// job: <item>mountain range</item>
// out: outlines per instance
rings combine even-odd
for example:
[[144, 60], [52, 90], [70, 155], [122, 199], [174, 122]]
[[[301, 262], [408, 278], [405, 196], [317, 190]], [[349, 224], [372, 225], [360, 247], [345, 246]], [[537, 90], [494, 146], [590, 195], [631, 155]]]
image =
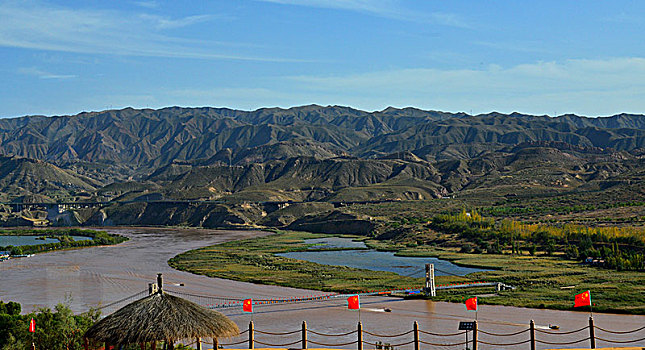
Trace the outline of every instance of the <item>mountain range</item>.
[[521, 194], [575, 191], [596, 191], [639, 182], [645, 151], [645, 116], [629, 114], [600, 118], [565, 115], [557, 117], [493, 113], [477, 115], [422, 110], [411, 108], [366, 112], [347, 107], [311, 105], [287, 109], [271, 108], [249, 111], [215, 108], [122, 109], [55, 117], [31, 116], [0, 120], [0, 201], [81, 201], [146, 202], [161, 200], [214, 200], [233, 203], [274, 201], [317, 202], [392, 200], [416, 200], [467, 195], [492, 191], [501, 196], [516, 196]]
[[510, 145], [540, 141], [563, 142], [577, 146], [609, 148], [628, 151], [645, 147], [645, 118], [641, 115], [624, 114], [603, 118], [587, 118], [568, 114], [555, 118], [514, 113], [509, 115], [494, 113], [472, 116], [466, 114], [391, 108], [378, 112], [367, 112], [345, 107], [312, 105], [287, 109], [269, 108], [250, 112], [219, 108], [173, 108], [136, 110], [131, 108], [58, 117], [31, 116], [0, 120], [0, 153], [59, 163], [79, 161], [110, 164], [120, 164], [136, 173], [145, 172], [173, 161], [221, 161], [236, 164], [299, 156], [327, 157], [344, 153], [361, 158], [372, 158], [396, 152], [409, 151], [426, 160], [467, 159], [475, 157], [485, 151], [495, 151]]

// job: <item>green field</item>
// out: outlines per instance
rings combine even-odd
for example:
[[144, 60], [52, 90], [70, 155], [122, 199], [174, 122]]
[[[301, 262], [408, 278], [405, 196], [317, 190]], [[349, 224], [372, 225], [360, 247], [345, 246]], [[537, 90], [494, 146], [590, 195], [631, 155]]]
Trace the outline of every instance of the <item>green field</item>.
[[[428, 245], [412, 245], [387, 241], [367, 240], [368, 246], [379, 249], [396, 251], [399, 255], [416, 256], [431, 256], [452, 261], [457, 264], [492, 269], [494, 271], [478, 272], [465, 277], [443, 276], [437, 277], [437, 284], [464, 282], [471, 280], [501, 282], [515, 286], [516, 290], [508, 290], [492, 295], [492, 289], [457, 290], [449, 292], [440, 291], [434, 300], [460, 302], [467, 296], [478, 294], [490, 295], [481, 298], [480, 303], [527, 307], [573, 310], [573, 295], [588, 289], [592, 291], [594, 311], [645, 314], [645, 273], [632, 271], [612, 271], [583, 265], [559, 256], [546, 256], [479, 254], [460, 253], [455, 249], [439, 248]], [[398, 276], [393, 273], [324, 265], [276, 256], [273, 254], [307, 249], [304, 239], [319, 238], [327, 235], [296, 232], [280, 232], [271, 236], [224, 243], [183, 253], [171, 259], [169, 265], [178, 269], [204, 275], [254, 283], [285, 286], [333, 292], [357, 292], [371, 290], [384, 290], [423, 285], [423, 279]], [[367, 238], [353, 236], [358, 239]]]

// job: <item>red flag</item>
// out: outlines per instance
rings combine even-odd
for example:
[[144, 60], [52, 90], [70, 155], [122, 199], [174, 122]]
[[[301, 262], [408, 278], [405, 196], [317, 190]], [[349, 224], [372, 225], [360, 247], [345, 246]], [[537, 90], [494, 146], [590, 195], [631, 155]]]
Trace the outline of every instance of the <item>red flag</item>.
[[243, 302], [243, 312], [253, 312], [252, 301], [252, 299], [245, 299]]
[[359, 295], [356, 295], [352, 296], [347, 299], [348, 303], [348, 309], [360, 309], [360, 302]]
[[590, 291], [588, 290], [575, 296], [574, 307], [589, 306], [591, 306], [591, 302]]
[[36, 332], [35, 331], [35, 321], [32, 317], [29, 324], [29, 328], [28, 331], [32, 333]]
[[465, 302], [466, 309], [470, 311], [477, 311], [478, 304], [477, 301], [477, 297], [474, 297], [467, 299]]

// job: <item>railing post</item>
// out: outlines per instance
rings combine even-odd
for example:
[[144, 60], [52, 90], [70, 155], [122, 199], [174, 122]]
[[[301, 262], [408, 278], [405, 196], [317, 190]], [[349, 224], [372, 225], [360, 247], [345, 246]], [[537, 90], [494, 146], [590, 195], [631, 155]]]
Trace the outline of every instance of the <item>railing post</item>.
[[201, 338], [197, 338], [196, 341], [196, 349], [198, 350], [202, 350], [202, 345]]
[[254, 326], [253, 321], [250, 321], [249, 324], [249, 341], [248, 348], [250, 349], [254, 349]]
[[530, 338], [531, 350], [535, 350], [536, 346], [535, 335], [535, 325], [534, 320], [531, 320], [530, 323]]
[[302, 349], [307, 349], [307, 325], [306, 321], [303, 321], [302, 324]]
[[473, 336], [473, 350], [477, 350], [477, 341], [478, 329], [478, 325], [477, 320], [474, 321]]
[[359, 350], [363, 350], [363, 337], [362, 326], [361, 322], [358, 323], [357, 332], [358, 340], [357, 345], [357, 349]]
[[419, 330], [417, 321], [415, 321], [414, 324], [413, 328], [414, 330], [414, 350], [418, 350], [420, 349], [419, 334]]
[[430, 264], [430, 296], [432, 297], [436, 297], [435, 275], [435, 271], [434, 264]]
[[160, 293], [161, 295], [163, 288], [163, 280], [162, 275], [163, 274], [159, 273], [157, 275], [157, 288], [156, 292]]
[[593, 320], [593, 317], [590, 316], [589, 319], [589, 325], [590, 341], [590, 345], [591, 349], [595, 349], [596, 347], [595, 336], [595, 332]]

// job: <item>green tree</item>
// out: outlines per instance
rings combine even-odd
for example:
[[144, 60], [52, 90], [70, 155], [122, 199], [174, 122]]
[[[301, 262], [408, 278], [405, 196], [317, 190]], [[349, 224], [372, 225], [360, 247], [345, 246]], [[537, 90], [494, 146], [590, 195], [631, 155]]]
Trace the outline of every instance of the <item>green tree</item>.
[[[79, 315], [74, 315], [69, 307], [64, 304], [58, 304], [53, 310], [46, 308], [39, 309], [37, 312], [26, 315], [19, 315], [0, 314], [0, 350], [7, 350], [19, 349], [24, 350], [29, 348], [33, 341], [38, 349], [64, 350], [71, 349], [82, 349], [83, 343], [82, 336], [88, 328], [98, 320], [100, 312], [94, 309]], [[31, 318], [35, 318], [36, 326], [36, 333], [28, 333], [28, 325]]]
[[16, 302], [10, 301], [6, 303], [0, 301], [0, 314], [4, 314], [11, 315], [15, 316], [20, 314], [21, 310], [21, 306], [20, 304]]

